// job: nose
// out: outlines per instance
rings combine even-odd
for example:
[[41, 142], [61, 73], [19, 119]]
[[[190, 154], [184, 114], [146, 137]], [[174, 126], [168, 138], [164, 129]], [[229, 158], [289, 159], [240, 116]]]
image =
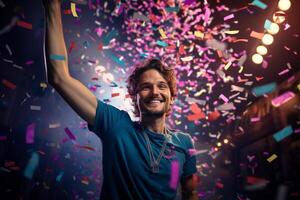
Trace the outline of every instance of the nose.
[[155, 85], [153, 85], [152, 90], [152, 94], [154, 95], [158, 95], [159, 93], [159, 88]]

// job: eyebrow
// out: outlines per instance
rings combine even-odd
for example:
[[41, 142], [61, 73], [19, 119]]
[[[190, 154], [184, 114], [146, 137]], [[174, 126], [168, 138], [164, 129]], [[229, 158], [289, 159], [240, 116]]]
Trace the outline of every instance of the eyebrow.
[[[139, 84], [140, 86], [147, 85], [153, 85], [149, 82], [146, 82]], [[158, 84], [164, 84], [168, 85], [168, 83], [164, 81], [159, 81]]]

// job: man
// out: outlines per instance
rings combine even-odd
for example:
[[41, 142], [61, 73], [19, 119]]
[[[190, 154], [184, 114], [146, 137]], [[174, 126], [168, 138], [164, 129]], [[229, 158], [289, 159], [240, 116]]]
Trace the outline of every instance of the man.
[[44, 0], [46, 22], [45, 43], [45, 54], [47, 65], [47, 75], [48, 81], [60, 94], [66, 101], [88, 124], [89, 130], [93, 131], [101, 138], [103, 146], [103, 170], [104, 180], [100, 198], [105, 200], [132, 199], [174, 199], [181, 183], [183, 199], [198, 199], [196, 189], [197, 184], [196, 169], [196, 157], [189, 154], [189, 150], [194, 148], [191, 138], [188, 134], [172, 131], [167, 129], [165, 121], [171, 110], [171, 106], [176, 95], [176, 81], [174, 69], [168, 69], [159, 60], [153, 59], [147, 61], [136, 68], [128, 80], [128, 91], [133, 101], [136, 115], [140, 117], [140, 122], [133, 122], [127, 113], [100, 101], [84, 85], [69, 75], [67, 53], [63, 36], [61, 13], [61, 0]]

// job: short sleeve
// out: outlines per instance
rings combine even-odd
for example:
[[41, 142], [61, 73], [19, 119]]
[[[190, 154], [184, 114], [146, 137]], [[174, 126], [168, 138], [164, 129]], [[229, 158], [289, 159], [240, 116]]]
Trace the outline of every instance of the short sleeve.
[[186, 134], [186, 159], [183, 166], [183, 171], [182, 178], [187, 177], [197, 172], [196, 163], [196, 156], [189, 153], [189, 149], [194, 149], [194, 144], [192, 139], [190, 135]]
[[122, 120], [126, 120], [128, 113], [124, 111], [122, 111], [115, 107], [111, 105], [105, 103], [97, 99], [97, 104], [95, 120], [93, 125], [89, 124], [88, 125], [88, 129], [96, 134], [101, 138], [102, 135], [108, 132], [112, 129], [112, 127], [116, 125], [116, 123], [121, 121]]

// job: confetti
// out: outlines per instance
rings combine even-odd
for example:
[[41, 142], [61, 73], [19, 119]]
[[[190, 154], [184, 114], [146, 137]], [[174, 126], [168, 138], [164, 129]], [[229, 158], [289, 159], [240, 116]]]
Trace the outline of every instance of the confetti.
[[279, 142], [293, 133], [293, 130], [291, 126], [288, 126], [279, 131], [274, 134], [273, 136], [276, 141]]
[[224, 19], [224, 21], [234, 18], [234, 14], [229, 14], [231, 15], [226, 16], [222, 19]]
[[62, 171], [57, 175], [56, 180], [58, 182], [60, 182], [62, 178], [62, 177], [64, 174], [64, 172]]
[[76, 4], [72, 2], [71, 3], [71, 10], [73, 17], [78, 17], [78, 15], [76, 11]]
[[28, 124], [26, 131], [26, 143], [29, 144], [33, 144], [34, 142], [35, 130], [35, 126], [37, 126], [33, 123], [29, 125]]
[[76, 138], [74, 134], [67, 128], [64, 128], [65, 133], [66, 133], [71, 140], [76, 140]]
[[272, 154], [268, 159], [267, 157], [267, 161], [270, 163], [278, 157], [276, 154]]
[[31, 156], [25, 168], [23, 173], [24, 177], [29, 178], [27, 179], [32, 179], [35, 171], [38, 165], [39, 161], [39, 156], [36, 152], [32, 152]]
[[30, 105], [30, 110], [36, 111], [40, 111], [41, 110], [41, 106], [34, 105]]
[[253, 95], [257, 96], [255, 97], [264, 96], [262, 95], [270, 93], [276, 90], [277, 86], [278, 85], [274, 82], [272, 83], [267, 84], [260, 86], [256, 87], [255, 86], [252, 90]]
[[259, 0], [254, 0], [251, 4], [256, 6], [262, 9], [266, 9], [267, 7], [267, 5], [261, 1]]
[[256, 31], [251, 31], [250, 36], [251, 37], [261, 40], [263, 38], [264, 34], [265, 33], [254, 32]]
[[32, 24], [21, 20], [18, 20], [16, 24], [20, 27], [30, 30], [32, 30]]
[[274, 107], [278, 107], [287, 102], [296, 96], [295, 95], [293, 92], [289, 91], [286, 92], [279, 96], [273, 99], [272, 100], [271, 102]]
[[13, 83], [7, 80], [3, 79], [1, 82], [3, 85], [10, 89], [15, 90], [16, 89], [16, 85]]
[[163, 29], [161, 27], [159, 30], [160, 36], [161, 34], [162, 39], [166, 39], [167, 37]]

